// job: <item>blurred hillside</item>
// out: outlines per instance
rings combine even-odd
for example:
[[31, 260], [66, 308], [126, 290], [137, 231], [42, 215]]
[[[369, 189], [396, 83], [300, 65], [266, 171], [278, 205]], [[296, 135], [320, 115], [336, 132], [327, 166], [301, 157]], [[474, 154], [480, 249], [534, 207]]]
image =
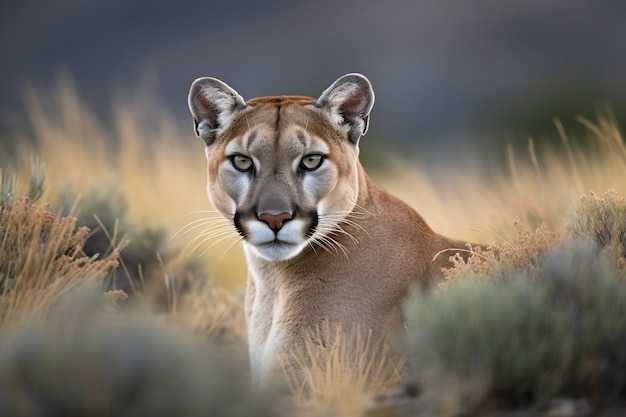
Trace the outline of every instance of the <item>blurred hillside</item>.
[[111, 117], [111, 100], [122, 91], [134, 92], [148, 84], [181, 124], [189, 122], [185, 97], [192, 79], [202, 75], [218, 76], [248, 98], [260, 95], [301, 93], [316, 96], [338, 76], [355, 70], [371, 78], [377, 95], [370, 138], [383, 139], [395, 149], [433, 156], [435, 150], [458, 150], [460, 154], [478, 140], [524, 140], [552, 127], [552, 117], [559, 116], [569, 123], [577, 113], [593, 118], [597, 106], [611, 105], [622, 126], [626, 107], [626, 2], [619, 0], [595, 2], [576, 0], [501, 2], [494, 0], [461, 1], [441, 0], [379, 2], [322, 0], [315, 2], [289, 2], [284, 0], [223, 2], [211, 1], [97, 1], [63, 0], [52, 2], [27, 0], [1, 3], [0, 10], [0, 117], [0, 133], [23, 128], [21, 96], [27, 84], [44, 91], [54, 84], [62, 71], [70, 74], [87, 104], [105, 117]]

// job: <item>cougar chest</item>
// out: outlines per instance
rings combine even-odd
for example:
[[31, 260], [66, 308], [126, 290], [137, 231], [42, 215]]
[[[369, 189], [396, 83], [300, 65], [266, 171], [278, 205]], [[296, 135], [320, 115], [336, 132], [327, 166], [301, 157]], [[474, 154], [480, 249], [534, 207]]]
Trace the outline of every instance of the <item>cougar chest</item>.
[[249, 268], [246, 299], [246, 320], [249, 350], [249, 356], [254, 383], [259, 384], [268, 379], [269, 374], [278, 366], [279, 348], [288, 346], [288, 324], [285, 319], [289, 310], [287, 292], [282, 284], [283, 278], [280, 270], [261, 266], [255, 267], [254, 256], [246, 252]]

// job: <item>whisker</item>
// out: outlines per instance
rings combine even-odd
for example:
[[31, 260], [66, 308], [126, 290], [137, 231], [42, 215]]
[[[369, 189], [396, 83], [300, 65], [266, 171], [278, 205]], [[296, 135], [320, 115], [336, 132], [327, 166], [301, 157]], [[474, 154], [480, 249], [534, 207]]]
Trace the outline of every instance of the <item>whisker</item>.
[[224, 221], [226, 222], [208, 221], [202, 221], [204, 222], [199, 222], [196, 224], [189, 224], [186, 230], [181, 234], [184, 234], [192, 230], [194, 230], [201, 227], [206, 226], [210, 228], [227, 227], [230, 225], [230, 222]]
[[236, 244], [241, 242], [245, 239], [239, 235], [237, 235], [235, 240], [228, 246], [224, 252], [220, 257], [221, 260], [235, 245]]
[[226, 237], [233, 234], [231, 230], [219, 230], [217, 231], [207, 232], [200, 235], [195, 238], [186, 244], [184, 249], [187, 250], [190, 246], [195, 245], [191, 252], [194, 253], [200, 246], [209, 241], [216, 238]]
[[366, 216], [366, 214], [353, 211], [347, 212], [339, 212], [328, 214], [321, 216], [320, 223], [328, 223], [333, 224], [333, 232], [347, 235], [354, 243], [358, 244], [358, 240], [351, 234], [344, 229], [341, 225], [344, 224], [360, 230], [371, 237], [370, 233], [360, 224], [356, 221], [350, 219], [353, 218], [357, 220]]
[[195, 215], [203, 214], [213, 214], [217, 215], [221, 217], [222, 216], [218, 211], [214, 210], [197, 210], [181, 215], [176, 218], [171, 222], [172, 224], [184, 218]]
[[[217, 224], [201, 224], [194, 226], [192, 230], [191, 228], [189, 231], [200, 228], [200, 227], [204, 227], [198, 235], [199, 236], [205, 236], [208, 234], [218, 231], [222, 230], [226, 230], [231, 231], [230, 227], [227, 226], [229, 225]], [[193, 239], [197, 239], [197, 236], [196, 238]]]
[[338, 224], [336, 227], [336, 231], [340, 234], [342, 234], [346, 236], [354, 243], [358, 245], [359, 241], [354, 236], [347, 232]]
[[343, 245], [336, 240], [332, 238], [327, 236], [327, 238], [331, 245], [336, 249], [338, 249], [337, 254], [338, 256], [340, 250], [342, 254], [343, 254], [347, 261], [349, 259], [348, 252], [344, 245]]
[[314, 239], [313, 240], [314, 245], [315, 244], [326, 251], [332, 255], [338, 255], [338, 252], [335, 248], [335, 253], [330, 249], [333, 249], [333, 246], [326, 242], [325, 237], [321, 236], [323, 237], [318, 237]]
[[[354, 204], [354, 208], [352, 212], [356, 214], [365, 215], [371, 215], [371, 212], [366, 208], [362, 206], [361, 206], [355, 202]], [[357, 209], [358, 209], [358, 211], [354, 210]]]
[[[237, 237], [236, 235], [225, 235], [211, 244], [202, 252], [197, 257], [201, 257], [214, 247], [214, 246], [223, 241], [230, 238]], [[242, 237], [240, 237], [235, 240], [235, 244], [240, 238]], [[230, 248], [232, 245], [228, 247]]]
[[230, 222], [226, 219], [220, 218], [206, 218], [202, 219], [199, 219], [189, 223], [180, 229], [170, 237], [170, 241], [178, 237], [186, 234], [191, 231], [206, 225], [210, 225], [212, 227], [217, 227], [228, 226]]
[[323, 228], [318, 230], [319, 234], [313, 237], [313, 242], [333, 255], [332, 249], [337, 256], [342, 253], [346, 259], [349, 259], [347, 250], [344, 245], [340, 243], [335, 239], [328, 234], [324, 232]]
[[[214, 241], [204, 250], [198, 255], [198, 257], [202, 256], [216, 244], [224, 240], [233, 237], [230, 235], [222, 235], [220, 238]], [[191, 254], [197, 253], [198, 250], [205, 244], [206, 244], [211, 241], [215, 237], [209, 237], [211, 238], [204, 239], [196, 244], [191, 250]]]
[[341, 253], [348, 259], [350, 250], [336, 238], [342, 235], [347, 237], [353, 243], [359, 245], [359, 240], [344, 227], [360, 230], [371, 238], [371, 234], [362, 226], [358, 220], [366, 217], [370, 214], [356, 204], [354, 209], [351, 211], [336, 212], [320, 216], [318, 227], [316, 229], [316, 233], [313, 238], [314, 243], [328, 252], [337, 255]]
[[201, 217], [191, 221], [179, 228], [176, 232], [172, 234], [169, 240], [175, 239], [193, 232], [196, 235], [187, 242], [183, 248], [183, 252], [190, 252], [190, 254], [196, 254], [205, 244], [209, 244], [197, 257], [201, 257], [216, 245], [225, 240], [230, 239], [234, 240], [227, 248], [222, 257], [238, 242], [242, 240], [241, 236], [234, 232], [232, 226], [234, 216], [225, 216], [217, 210], [208, 209], [206, 210], [197, 210], [181, 215], [171, 222], [172, 225], [184, 218], [188, 218], [191, 216], [199, 216]]
[[[344, 223], [355, 228], [360, 230], [365, 233], [368, 237], [372, 238], [371, 234], [362, 226], [359, 224], [351, 220], [345, 219], [338, 224], [339, 228], [341, 223]], [[343, 232], [348, 234], [350, 233], [344, 232], [346, 231], [342, 229]], [[359, 243], [358, 242], [354, 238], [355, 243]]]
[[233, 232], [232, 230], [224, 229], [218, 229], [216, 230], [207, 230], [201, 233], [189, 242], [188, 244], [193, 244], [200, 240], [203, 241], [214, 238], [223, 236], [224, 235], [232, 234]]
[[317, 252], [315, 248], [315, 239], [312, 239], [307, 243], [309, 247], [313, 250], [314, 254], [318, 255], [317, 254]]

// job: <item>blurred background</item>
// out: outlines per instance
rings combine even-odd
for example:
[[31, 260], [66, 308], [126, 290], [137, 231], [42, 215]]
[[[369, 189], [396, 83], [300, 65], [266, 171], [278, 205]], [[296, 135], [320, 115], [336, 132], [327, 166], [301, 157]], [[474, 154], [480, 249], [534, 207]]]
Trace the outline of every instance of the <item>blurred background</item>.
[[496, 158], [504, 141], [525, 143], [531, 135], [539, 140], [546, 131], [554, 138], [554, 117], [558, 118], [570, 129], [577, 130], [576, 114], [591, 118], [609, 105], [622, 123], [626, 106], [626, 3], [622, 0], [585, 1], [573, 0], [502, 2], [497, 0], [455, 1], [451, 0], [357, 1], [326, 0], [299, 2], [282, 0], [198, 1], [113, 0], [101, 1], [61, 0], [53, 2], [22, 0], [5, 2], [0, 6], [0, 116], [1, 133], [24, 128], [22, 95], [25, 85], [44, 91], [55, 85], [61, 75], [72, 78], [80, 96], [106, 123], [115, 95], [148, 89], [171, 112], [177, 122], [189, 125], [189, 140], [193, 139], [186, 102], [188, 87], [196, 77], [207, 75], [221, 78], [246, 98], [276, 94], [304, 94], [317, 97], [332, 81], [347, 72], [361, 72], [371, 79], [377, 96], [368, 142], [409, 155], [419, 163], [437, 162], [445, 151], [448, 163], [479, 146], [481, 154], [493, 150]]

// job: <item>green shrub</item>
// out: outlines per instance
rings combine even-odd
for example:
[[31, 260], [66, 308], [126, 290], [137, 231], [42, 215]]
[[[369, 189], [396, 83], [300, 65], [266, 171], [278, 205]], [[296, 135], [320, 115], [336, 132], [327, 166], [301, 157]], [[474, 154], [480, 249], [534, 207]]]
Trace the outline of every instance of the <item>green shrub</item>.
[[189, 335], [149, 318], [125, 318], [119, 321], [112, 317], [93, 320], [75, 320], [70, 323], [32, 322], [12, 331], [5, 331], [0, 334], [0, 415], [27, 416], [67, 416], [71, 415], [96, 416], [261, 416], [278, 415], [273, 410], [276, 400], [276, 396], [251, 392], [246, 371], [246, 361], [238, 362], [219, 349], [191, 339]]
[[549, 252], [537, 274], [521, 273], [499, 280], [460, 277], [446, 288], [428, 296], [417, 294], [412, 297], [407, 308], [409, 332], [404, 342], [412, 367], [423, 386], [440, 387], [432, 397], [443, 403], [450, 400], [451, 391], [455, 391], [457, 407], [477, 408], [495, 406], [541, 405], [558, 395], [581, 396], [603, 404], [626, 400], [626, 283], [615, 278], [615, 273], [594, 245], [582, 242], [575, 242]]

